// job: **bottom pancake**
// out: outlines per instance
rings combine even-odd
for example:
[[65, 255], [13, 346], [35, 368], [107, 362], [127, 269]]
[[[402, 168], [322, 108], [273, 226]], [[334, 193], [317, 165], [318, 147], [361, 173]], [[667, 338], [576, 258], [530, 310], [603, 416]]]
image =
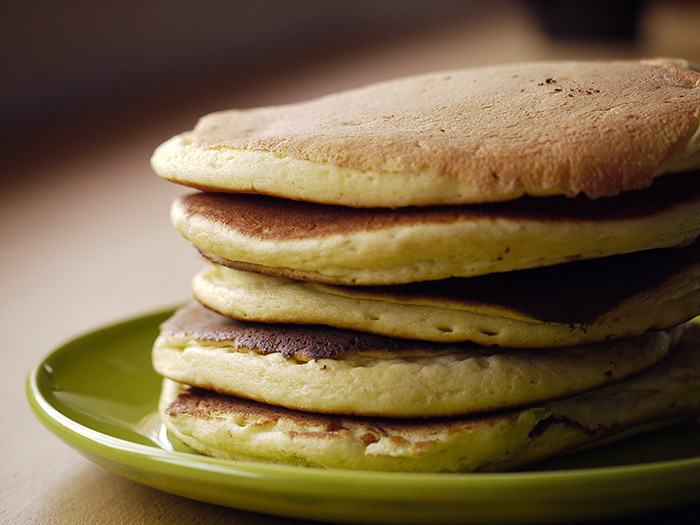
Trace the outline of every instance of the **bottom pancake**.
[[400, 420], [320, 415], [285, 409], [180, 385], [171, 381], [165, 380], [160, 406], [161, 415], [168, 429], [188, 446], [204, 454], [227, 459], [260, 461], [303, 466], [382, 471], [463, 472], [510, 470], [619, 436], [700, 415], [700, 328], [694, 325], [685, 332], [679, 345], [662, 361], [644, 373], [597, 390], [520, 409], [466, 417], [423, 420]]
[[395, 417], [423, 417], [448, 416], [514, 407], [579, 393], [617, 381], [648, 368], [665, 356], [678, 340], [682, 327], [649, 333], [634, 339], [558, 349], [533, 349], [523, 350], [481, 347], [470, 343], [443, 344], [404, 340], [321, 326], [275, 325], [235, 321], [193, 303], [181, 309], [161, 326], [161, 333], [153, 346], [152, 359], [155, 370], [161, 375], [178, 382], [289, 408], [313, 412]]

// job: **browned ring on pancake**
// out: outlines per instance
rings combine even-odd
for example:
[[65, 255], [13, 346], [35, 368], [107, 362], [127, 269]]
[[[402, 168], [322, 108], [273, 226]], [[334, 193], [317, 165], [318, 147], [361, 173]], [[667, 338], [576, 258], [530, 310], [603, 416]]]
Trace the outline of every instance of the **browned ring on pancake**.
[[261, 196], [200, 193], [185, 196], [173, 202], [172, 219], [179, 232], [217, 263], [245, 270], [331, 284], [362, 285], [382, 285], [504, 272], [639, 251], [689, 244], [700, 234], [700, 171], [661, 178], [650, 189], [597, 200], [581, 197], [570, 199], [564, 197], [526, 198], [506, 203], [397, 209], [357, 209], [292, 201]]
[[652, 216], [674, 206], [700, 201], [700, 170], [692, 172], [660, 178], [649, 188], [602, 199], [591, 199], [585, 196], [570, 198], [561, 196], [543, 197], [525, 197], [508, 202], [449, 206], [411, 207], [397, 209], [379, 208], [355, 208], [298, 201], [257, 195], [198, 192], [183, 196], [180, 200], [185, 215], [207, 218], [252, 238], [279, 241], [294, 239], [311, 239], [339, 234], [380, 230], [401, 225], [448, 223], [481, 219], [509, 219], [523, 222], [606, 221], [627, 218]]

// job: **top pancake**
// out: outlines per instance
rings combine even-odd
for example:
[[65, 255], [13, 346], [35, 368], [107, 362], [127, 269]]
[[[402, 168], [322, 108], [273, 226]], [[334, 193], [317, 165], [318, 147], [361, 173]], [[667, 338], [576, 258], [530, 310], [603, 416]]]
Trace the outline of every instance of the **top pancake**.
[[297, 104], [217, 113], [202, 118], [193, 130], [174, 137], [158, 148], [151, 161], [156, 173], [167, 179], [203, 190], [268, 194], [293, 199], [358, 207], [394, 207], [503, 201], [526, 195], [585, 195], [594, 198], [647, 187], [659, 175], [688, 171], [700, 167], [700, 74], [680, 60], [652, 59], [646, 60], [545, 62], [450, 71], [390, 81]]

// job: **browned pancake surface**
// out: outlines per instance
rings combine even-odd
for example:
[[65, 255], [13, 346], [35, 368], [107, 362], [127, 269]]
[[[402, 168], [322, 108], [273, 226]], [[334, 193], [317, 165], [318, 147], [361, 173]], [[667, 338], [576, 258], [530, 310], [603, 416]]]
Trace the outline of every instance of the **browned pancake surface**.
[[202, 118], [189, 138], [196, 147], [211, 149], [255, 150], [298, 159], [364, 171], [403, 173], [409, 181], [412, 174], [427, 168], [438, 177], [464, 182], [485, 196], [501, 195], [538, 194], [554, 191], [572, 196], [582, 193], [594, 198], [649, 186], [668, 161], [697, 130], [700, 99], [700, 75], [674, 60], [545, 62], [447, 72], [409, 78], [334, 95], [301, 104], [216, 113]]
[[[160, 326], [163, 332], [176, 337], [191, 337], [201, 341], [226, 341], [240, 348], [254, 349], [264, 354], [275, 352], [281, 353], [285, 358], [296, 358], [307, 360], [329, 358], [344, 352], [373, 350], [388, 351], [399, 351], [419, 348], [426, 351], [441, 349], [440, 345], [419, 341], [412, 341], [380, 336], [367, 333], [313, 325], [262, 324], [233, 320], [206, 308], [198, 303], [192, 303], [179, 310]], [[464, 348], [474, 349], [479, 347], [469, 343], [463, 343]], [[484, 350], [484, 355], [488, 355], [488, 350]]]
[[614, 197], [593, 200], [582, 196], [576, 198], [558, 197], [523, 198], [503, 203], [456, 206], [414, 207], [392, 210], [384, 208], [376, 209], [361, 209], [296, 201], [256, 195], [211, 193], [205, 192], [186, 195], [179, 200], [187, 217], [197, 216], [221, 224], [246, 236], [258, 239], [283, 241], [378, 230], [415, 224], [434, 224], [486, 219], [495, 221], [501, 219], [542, 222], [583, 221], [610, 221], [624, 218], [653, 216], [679, 204], [700, 200], [700, 171], [691, 173], [660, 178], [649, 189], [627, 193]]
[[[517, 417], [517, 413], [496, 413], [492, 415], [468, 416], [456, 418], [387, 418], [338, 415], [306, 412], [258, 402], [240, 397], [222, 394], [198, 388], [191, 388], [179, 395], [167, 408], [166, 413], [172, 416], [191, 416], [202, 418], [210, 417], [214, 414], [234, 414], [263, 421], [275, 421], [283, 419], [298, 423], [310, 423], [323, 426], [328, 433], [339, 433], [350, 424], [371, 424], [378, 434], [386, 430], [397, 431], [397, 430], [408, 431], [412, 428], [420, 428], [427, 433], [444, 431], [451, 428], [458, 422], [462, 428], [486, 423], [492, 418], [494, 422], [504, 417]], [[369, 432], [366, 437], [369, 445], [374, 439]]]
[[[472, 425], [489, 425], [505, 418], [517, 418], [517, 411], [506, 410], [481, 414], [444, 418], [415, 418], [411, 419], [368, 417], [310, 413], [262, 403], [234, 396], [221, 394], [212, 391], [196, 388], [191, 388], [180, 394], [166, 409], [166, 414], [174, 416], [182, 415], [206, 418], [220, 414], [234, 414], [255, 419], [276, 421], [284, 419], [299, 423], [310, 423], [323, 426], [330, 433], [341, 431], [349, 426], [366, 425], [374, 428], [379, 435], [386, 431], [399, 432], [419, 429], [427, 435], [450, 429], [467, 428]], [[700, 325], [691, 324], [685, 331], [680, 343], [671, 356], [662, 361], [659, 368], [669, 367], [674, 362], [685, 363], [688, 368], [697, 368], [699, 363], [700, 335]], [[550, 417], [535, 428], [539, 434], [543, 433], [547, 426], [563, 422], [555, 417]], [[373, 439], [371, 432], [366, 439]]]

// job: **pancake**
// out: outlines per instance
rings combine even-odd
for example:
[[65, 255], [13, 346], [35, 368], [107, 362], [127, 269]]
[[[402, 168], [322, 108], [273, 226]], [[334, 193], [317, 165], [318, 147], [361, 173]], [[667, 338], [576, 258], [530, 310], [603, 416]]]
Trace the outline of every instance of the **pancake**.
[[587, 195], [594, 198], [647, 187], [659, 176], [700, 168], [700, 74], [680, 59], [539, 62], [442, 72], [390, 81], [290, 105], [219, 112], [203, 117], [193, 130], [170, 139], [156, 150], [152, 158], [153, 171], [166, 179], [203, 190], [266, 194], [292, 199], [360, 207], [395, 207], [504, 201], [527, 195]]
[[700, 311], [700, 72], [679, 59], [547, 62], [443, 72], [396, 80], [286, 106], [220, 112], [203, 117], [192, 130], [172, 138], [153, 152], [152, 167], [163, 178], [201, 191], [174, 200], [170, 216], [175, 227], [208, 261], [192, 283], [196, 299], [162, 324], [152, 352], [153, 367], [165, 380], [159, 411], [170, 432], [198, 451], [218, 457], [333, 468], [443, 472], [508, 470], [629, 432], [700, 414], [700, 329], [685, 330], [682, 324]]
[[416, 418], [472, 413], [512, 407], [573, 394], [600, 387], [644, 370], [666, 355], [677, 341], [681, 328], [649, 333], [634, 339], [552, 350], [542, 349], [522, 350], [487, 348], [471, 344], [441, 345], [389, 338], [363, 333], [316, 326], [259, 324], [238, 322], [219, 315], [194, 302], [180, 310], [162, 326], [152, 354], [154, 368], [161, 375], [178, 382], [298, 410], [327, 413]]
[[663, 361], [639, 375], [587, 393], [513, 410], [464, 417], [406, 421], [375, 418], [360, 418], [313, 414], [284, 409], [198, 389], [191, 389], [166, 380], [161, 397], [160, 412], [167, 427], [175, 436], [194, 449], [215, 457], [317, 467], [386, 471], [462, 472], [510, 470], [606, 440], [700, 415], [700, 333], [697, 327], [687, 331], [680, 343]]
[[217, 263], [241, 269], [331, 284], [380, 285], [470, 276], [557, 264], [570, 261], [689, 244], [700, 234], [700, 172], [659, 178], [649, 189], [601, 199], [555, 197], [523, 198], [513, 202], [465, 206], [446, 206], [398, 209], [359, 209], [299, 202], [262, 196], [218, 194], [203, 192], [182, 196], [174, 201], [171, 211], [172, 223], [181, 234]]
[[455, 278], [390, 286], [356, 287], [326, 285], [232, 269], [208, 262], [193, 280], [193, 293], [201, 303], [218, 312], [236, 319], [259, 322], [320, 324], [396, 337], [442, 342], [471, 341], [479, 344], [526, 348], [570, 346], [637, 336], [651, 330], [665, 329], [687, 321], [700, 313], [700, 242], [688, 247], [656, 250], [569, 263], [555, 266], [465, 278]]

